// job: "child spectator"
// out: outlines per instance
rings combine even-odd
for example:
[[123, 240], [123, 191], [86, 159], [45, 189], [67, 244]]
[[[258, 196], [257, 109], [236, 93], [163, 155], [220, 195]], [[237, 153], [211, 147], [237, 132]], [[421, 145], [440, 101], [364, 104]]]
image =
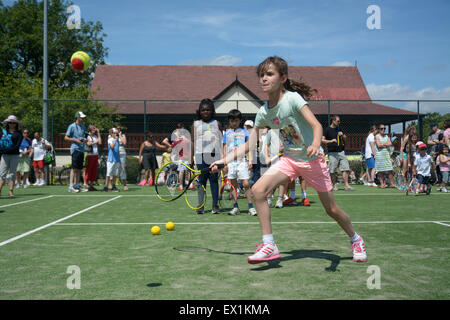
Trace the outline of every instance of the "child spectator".
[[41, 186], [45, 185], [45, 180], [44, 182], [45, 177], [44, 168], [45, 165], [43, 160], [45, 156], [46, 150], [51, 150], [51, 146], [48, 141], [41, 137], [39, 132], [34, 132], [34, 138], [32, 142], [33, 154], [33, 167], [35, 171], [36, 181], [32, 186]]
[[[216, 160], [221, 159], [222, 154], [222, 126], [220, 122], [215, 119], [215, 107], [213, 101], [210, 99], [203, 99], [200, 103], [197, 112], [197, 120], [193, 124], [191, 128], [191, 137], [194, 143], [192, 144], [193, 150], [192, 155], [199, 171], [206, 168]], [[217, 214], [221, 212], [218, 206], [219, 189], [218, 178], [218, 173], [206, 173], [199, 176], [199, 182], [206, 188], [207, 181], [209, 178], [212, 198], [212, 213]], [[202, 188], [198, 188], [198, 193], [199, 203], [203, 203], [204, 189]], [[204, 209], [202, 208], [196, 211], [197, 214], [204, 214]]]
[[96, 183], [98, 172], [98, 146], [102, 143], [100, 134], [98, 129], [93, 125], [89, 125], [88, 130], [89, 133], [87, 137], [86, 148], [87, 153], [88, 151], [87, 158], [87, 164], [86, 173], [84, 179], [85, 182], [88, 186], [88, 191], [97, 191], [94, 186], [95, 181]]
[[25, 189], [30, 185], [29, 180], [29, 176], [31, 160], [32, 154], [33, 156], [32, 140], [28, 137], [29, 133], [29, 129], [23, 129], [23, 139], [21, 144], [19, 148], [20, 156], [19, 165], [18, 163], [17, 169], [16, 188], [20, 188], [21, 184]]
[[[224, 137], [223, 135], [224, 154], [229, 154], [234, 152], [241, 145], [248, 141], [249, 133], [247, 129], [240, 127], [242, 119], [242, 115], [240, 111], [235, 108], [228, 113], [228, 120], [230, 125], [230, 129], [226, 130]], [[249, 163], [245, 157], [236, 159], [228, 164], [228, 178], [233, 185], [237, 190], [238, 184], [238, 179], [242, 181], [248, 203], [248, 211], [249, 215], [256, 216], [257, 214], [256, 210], [253, 206], [252, 197], [250, 189], [249, 176]], [[240, 211], [236, 197], [234, 200], [234, 208], [228, 213], [231, 215], [235, 215], [240, 214]]]
[[426, 188], [427, 195], [429, 195], [431, 191], [431, 185], [430, 181], [431, 175], [431, 169], [434, 164], [431, 156], [427, 154], [427, 145], [423, 143], [418, 145], [419, 152], [416, 156], [414, 164], [414, 171], [417, 177], [418, 187], [415, 192], [415, 196], [422, 192], [425, 192], [424, 188]]
[[447, 145], [443, 145], [439, 155], [439, 160], [440, 164], [439, 165], [442, 176], [441, 186], [439, 190], [442, 192], [448, 192], [446, 185], [449, 183], [450, 179], [450, 165], [449, 148]]
[[119, 138], [119, 132], [115, 127], [110, 130], [110, 138], [108, 138], [108, 149], [107, 168], [107, 172], [106, 176], [105, 185], [103, 191], [110, 191], [117, 192], [119, 191], [116, 186], [115, 183], [119, 174], [120, 166]]

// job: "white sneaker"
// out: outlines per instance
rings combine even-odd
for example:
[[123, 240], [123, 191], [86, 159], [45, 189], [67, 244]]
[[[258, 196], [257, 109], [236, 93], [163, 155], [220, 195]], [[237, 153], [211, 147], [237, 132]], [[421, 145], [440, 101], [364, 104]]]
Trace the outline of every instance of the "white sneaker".
[[271, 198], [267, 198], [267, 200], [269, 207], [272, 207], [273, 201], [273, 199]]
[[76, 189], [72, 187], [69, 187], [68, 192], [71, 193], [78, 193], [81, 191], [78, 189]]
[[446, 187], [443, 187], [441, 191], [445, 193], [449, 192], [448, 191]]
[[240, 211], [238, 207], [235, 207], [227, 214], [232, 215], [236, 215], [240, 214]]
[[352, 248], [351, 250], [353, 254], [353, 261], [358, 262], [366, 262], [367, 260], [367, 256], [365, 248], [365, 244], [363, 239], [361, 236], [360, 241], [352, 243]]
[[20, 187], [20, 184], [16, 184], [15, 187], [17, 189], [21, 188]]
[[39, 180], [35, 180], [37, 181], [33, 184], [31, 185], [35, 186], [38, 186], [39, 184]]
[[24, 189], [29, 187], [29, 185], [30, 185], [28, 181], [24, 184], [23, 183], [23, 187]]
[[257, 249], [253, 255], [248, 257], [248, 263], [253, 264], [264, 262], [267, 262], [272, 260], [279, 259], [280, 257], [279, 251], [275, 243], [265, 243], [265, 244], [261, 244], [257, 245]]
[[257, 216], [257, 212], [255, 208], [250, 208], [248, 212], [249, 215], [253, 216]]
[[277, 199], [277, 201], [275, 207], [276, 208], [283, 208], [283, 200], [281, 199]]
[[44, 180], [40, 180], [42, 181], [37, 185], [40, 186], [45, 186], [46, 184]]

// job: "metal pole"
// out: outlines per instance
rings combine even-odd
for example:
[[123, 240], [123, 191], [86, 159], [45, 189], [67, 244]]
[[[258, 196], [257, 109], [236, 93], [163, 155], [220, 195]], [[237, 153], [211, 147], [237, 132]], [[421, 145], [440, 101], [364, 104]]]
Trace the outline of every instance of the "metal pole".
[[[146, 107], [146, 100], [144, 100], [144, 134], [147, 129], [147, 122]], [[145, 142], [145, 138], [144, 136], [144, 140]]]
[[[48, 9], [48, 1], [44, 0], [44, 15], [43, 38], [43, 124], [42, 135], [44, 139], [48, 140]], [[45, 168], [45, 174], [46, 184], [49, 184], [49, 174], [48, 165]]]
[[422, 122], [420, 116], [420, 100], [417, 100], [417, 115], [418, 119], [419, 133], [418, 131], [419, 135], [419, 139], [422, 140], [422, 136], [423, 132], [422, 127]]
[[48, 16], [47, 9], [48, 5], [47, 0], [44, 0], [44, 17], [43, 40], [43, 124], [42, 135], [44, 139], [48, 139]]
[[328, 117], [327, 118], [328, 126], [330, 126], [330, 100], [328, 100]]

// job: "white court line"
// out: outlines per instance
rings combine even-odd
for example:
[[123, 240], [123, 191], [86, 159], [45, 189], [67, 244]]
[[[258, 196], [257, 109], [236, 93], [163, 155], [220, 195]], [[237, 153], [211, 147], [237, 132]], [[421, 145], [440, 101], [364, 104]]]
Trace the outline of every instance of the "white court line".
[[5, 205], [0, 206], [0, 208], [1, 208], [17, 205], [26, 203], [36, 201], [45, 199], [53, 197], [53, 195], [48, 196], [29, 200], [13, 203]]
[[37, 228], [22, 234], [4, 241], [0, 243], [0, 247], [7, 244], [19, 239], [27, 236], [31, 234], [39, 231], [63, 221], [64, 221], [82, 213], [86, 212], [97, 207], [117, 199], [121, 197], [122, 196], [117, 196], [117, 197], [107, 200], [82, 210], [70, 215], [57, 220], [50, 223]]
[[[107, 223], [108, 222], [102, 223], [84, 223], [59, 223], [55, 225], [60, 226], [86, 226], [109, 225], [153, 225], [164, 224], [167, 222], [152, 222], [130, 223], [122, 222], [113, 223], [115, 222]], [[258, 225], [260, 222], [179, 222], [174, 224], [181, 225]], [[354, 224], [403, 224], [412, 223], [410, 224], [419, 223], [442, 223], [435, 221], [367, 221], [365, 222], [351, 222]], [[333, 221], [293, 221], [291, 222], [272, 222], [272, 224], [337, 224]], [[450, 222], [449, 220], [444, 222]]]
[[[348, 191], [348, 193], [344, 194], [339, 194], [334, 193], [334, 196], [338, 197], [343, 196], [399, 196], [404, 195], [404, 192], [390, 193], [379, 193], [361, 194]], [[81, 194], [77, 195], [52, 195], [55, 197], [109, 197], [113, 196], [111, 195], [106, 195], [108, 194], [100, 195], [88, 195]], [[120, 195], [123, 197], [157, 197], [157, 195], [155, 194], [144, 195], [140, 194], [141, 195], [126, 194], [128, 195]], [[433, 196], [437, 196], [438, 195], [442, 196], [447, 195], [448, 197], [448, 194], [444, 193], [434, 193]], [[318, 196], [316, 192], [312, 192], [307, 196], [309, 197]], [[405, 199], [409, 198], [407, 198], [405, 194]], [[410, 198], [413, 198], [412, 195]]]
[[434, 221], [434, 223], [441, 225], [443, 225], [449, 227], [450, 227], [450, 225], [448, 224], [443, 223], [438, 221]]

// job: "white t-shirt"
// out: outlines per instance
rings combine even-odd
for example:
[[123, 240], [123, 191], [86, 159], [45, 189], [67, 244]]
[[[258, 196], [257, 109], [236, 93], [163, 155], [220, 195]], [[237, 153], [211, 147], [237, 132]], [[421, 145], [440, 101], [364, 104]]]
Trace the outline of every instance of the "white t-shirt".
[[36, 161], [43, 160], [45, 155], [46, 150], [44, 146], [44, 145], [48, 145], [48, 143], [45, 139], [41, 138], [38, 142], [36, 139], [33, 139], [32, 144], [33, 150], [34, 148], [33, 156], [33, 160]]
[[415, 159], [414, 165], [416, 166], [417, 170], [417, 174], [419, 174], [423, 176], [431, 176], [431, 165], [432, 161], [433, 161], [431, 156], [427, 154], [423, 157], [418, 153], [417, 152]]
[[373, 157], [372, 150], [370, 143], [371, 142], [375, 144], [375, 138], [373, 134], [374, 133], [370, 133], [366, 140], [365, 147], [365, 158], [368, 159]]
[[[87, 154], [89, 155], [98, 155], [98, 144], [93, 144], [92, 147], [92, 151]], [[89, 135], [88, 136], [87, 138], [89, 142], [93, 142], [98, 141], [98, 138], [95, 134], [93, 137]]]
[[282, 143], [280, 140], [279, 136], [275, 131], [271, 129], [271, 131], [270, 129], [265, 137], [265, 144], [268, 145], [269, 153], [269, 158], [272, 159], [277, 156], [278, 156], [281, 150]]

